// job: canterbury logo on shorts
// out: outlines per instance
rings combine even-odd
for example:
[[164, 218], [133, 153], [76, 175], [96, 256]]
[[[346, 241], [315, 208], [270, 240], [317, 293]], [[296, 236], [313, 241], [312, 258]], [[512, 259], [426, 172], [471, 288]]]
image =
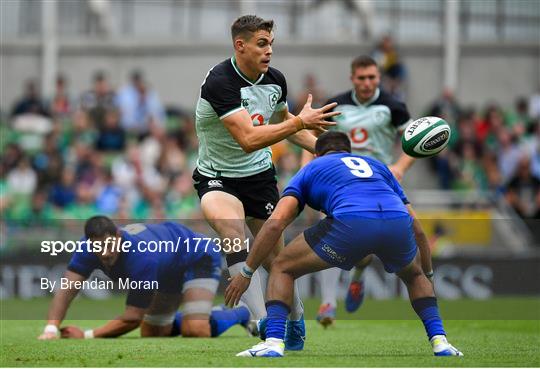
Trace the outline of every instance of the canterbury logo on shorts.
[[211, 180], [208, 182], [208, 186], [211, 188], [213, 188], [218, 187], [223, 188], [223, 185], [221, 180]]

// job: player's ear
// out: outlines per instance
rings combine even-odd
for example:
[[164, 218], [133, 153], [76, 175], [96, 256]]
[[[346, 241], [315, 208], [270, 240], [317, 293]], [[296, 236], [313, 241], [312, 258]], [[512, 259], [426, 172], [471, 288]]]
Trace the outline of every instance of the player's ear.
[[240, 51], [238, 52], [243, 52], [245, 47], [245, 42], [242, 38], [238, 37], [234, 40], [234, 46], [235, 50]]

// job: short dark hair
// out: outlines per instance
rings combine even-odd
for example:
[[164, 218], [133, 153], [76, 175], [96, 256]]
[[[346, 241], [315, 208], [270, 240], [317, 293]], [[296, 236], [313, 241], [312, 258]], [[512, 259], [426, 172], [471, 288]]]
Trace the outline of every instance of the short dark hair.
[[319, 136], [316, 142], [315, 148], [315, 152], [317, 156], [322, 156], [330, 151], [340, 151], [351, 152], [351, 145], [350, 141], [348, 137], [345, 133], [337, 131], [327, 131]]
[[231, 34], [233, 41], [236, 37], [240, 36], [246, 38], [250, 38], [253, 33], [260, 30], [264, 30], [270, 32], [273, 30], [274, 24], [274, 20], [265, 20], [261, 18], [254, 15], [244, 15], [235, 20], [231, 27]]
[[84, 230], [86, 238], [91, 239], [98, 238], [102, 238], [106, 236], [112, 236], [116, 235], [117, 229], [114, 223], [111, 219], [106, 216], [98, 215], [99, 216], [94, 216], [88, 219], [85, 224]]
[[351, 73], [354, 73], [357, 68], [365, 68], [371, 66], [377, 66], [377, 62], [371, 57], [367, 55], [362, 55], [357, 57], [352, 61], [351, 66]]

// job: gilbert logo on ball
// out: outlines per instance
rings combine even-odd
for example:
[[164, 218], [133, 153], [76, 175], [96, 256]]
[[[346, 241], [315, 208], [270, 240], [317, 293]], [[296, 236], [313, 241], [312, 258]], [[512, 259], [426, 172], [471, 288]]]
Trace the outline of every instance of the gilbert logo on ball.
[[405, 130], [401, 140], [403, 151], [410, 156], [419, 158], [432, 156], [437, 154], [443, 150], [448, 144], [451, 134], [451, 129], [447, 122], [441, 118], [437, 117], [422, 117], [409, 124]]

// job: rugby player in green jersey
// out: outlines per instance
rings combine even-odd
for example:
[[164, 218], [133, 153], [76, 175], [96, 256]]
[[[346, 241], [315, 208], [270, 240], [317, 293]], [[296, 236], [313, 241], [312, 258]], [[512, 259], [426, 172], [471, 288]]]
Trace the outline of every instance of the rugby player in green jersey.
[[[380, 80], [380, 73], [375, 60], [368, 56], [359, 56], [352, 61], [350, 79], [354, 88], [329, 99], [327, 103], [336, 103], [339, 105], [333, 110], [342, 114], [332, 119], [339, 124], [333, 129], [346, 133], [351, 141], [352, 153], [372, 157], [381, 161], [387, 165], [398, 181], [402, 180], [404, 174], [412, 165], [415, 159], [402, 152], [397, 161], [393, 162], [393, 151], [396, 138], [400, 136], [411, 121], [410, 115], [405, 104], [379, 88]], [[336, 290], [341, 271], [337, 267], [320, 272], [322, 302], [317, 319], [325, 327], [332, 324], [335, 318], [335, 311], [337, 303]], [[363, 302], [364, 288], [363, 272], [372, 260], [371, 254], [357, 264], [346, 298], [346, 311], [355, 312]], [[420, 229], [414, 229], [418, 237], [426, 237]], [[421, 260], [427, 260], [425, 255]]]
[[[316, 139], [307, 129], [321, 131], [337, 123], [325, 121], [341, 113], [329, 111], [338, 104], [332, 103], [318, 109], [311, 108], [311, 95], [297, 117], [289, 113], [286, 105], [287, 87], [285, 78], [281, 72], [269, 66], [274, 42], [273, 21], [250, 15], [238, 18], [230, 28], [234, 47], [234, 56], [213, 67], [207, 74], [201, 87], [196, 112], [196, 130], [200, 143], [197, 164], [193, 177], [205, 218], [222, 239], [230, 274], [234, 276], [242, 271], [253, 275], [254, 281], [243, 296], [243, 302], [247, 305], [255, 319], [263, 318], [266, 314], [263, 290], [266, 284], [257, 271], [246, 269], [245, 261], [248, 254], [245, 230], [245, 223], [255, 237], [279, 200], [275, 171], [273, 166], [270, 145], [286, 139], [313, 153]], [[304, 336], [303, 306], [296, 293], [295, 301], [290, 318], [286, 343], [288, 349], [302, 349]], [[272, 254], [262, 267], [269, 268], [270, 261], [283, 245], [281, 238]]]

